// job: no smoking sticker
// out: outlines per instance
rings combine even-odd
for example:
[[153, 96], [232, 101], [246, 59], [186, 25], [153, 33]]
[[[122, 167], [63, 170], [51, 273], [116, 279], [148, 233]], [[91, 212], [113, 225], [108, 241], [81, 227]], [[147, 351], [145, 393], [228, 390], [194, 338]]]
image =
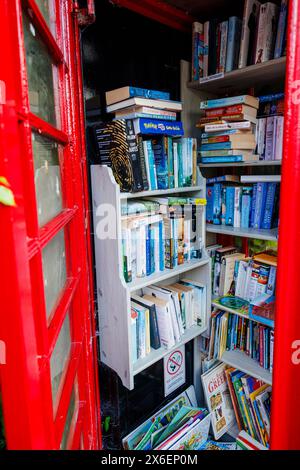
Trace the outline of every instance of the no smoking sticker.
[[164, 385], [165, 397], [171, 393], [185, 383], [186, 379], [185, 356], [185, 346], [183, 345], [167, 355], [164, 359]]

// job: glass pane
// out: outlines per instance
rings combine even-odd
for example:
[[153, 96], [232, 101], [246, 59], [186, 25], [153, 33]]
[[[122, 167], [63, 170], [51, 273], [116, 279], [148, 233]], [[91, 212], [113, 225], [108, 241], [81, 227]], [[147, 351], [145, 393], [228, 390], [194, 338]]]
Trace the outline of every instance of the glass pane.
[[74, 415], [76, 403], [76, 396], [75, 389], [73, 388], [71, 396], [71, 398], [68, 411], [64, 430], [61, 443], [61, 450], [67, 450], [67, 445], [71, 426]]
[[52, 391], [53, 402], [55, 403], [61, 380], [64, 371], [68, 360], [70, 355], [71, 345], [70, 318], [68, 313], [64, 322], [50, 360], [51, 377]]
[[52, 19], [53, 17], [53, 1], [51, 0], [35, 0], [37, 5], [39, 8], [47, 23], [51, 30], [52, 30], [53, 23], [54, 23]]
[[32, 138], [34, 160], [35, 178], [35, 184], [37, 203], [38, 219], [40, 227], [44, 225], [61, 212], [63, 205], [62, 200], [61, 179], [61, 175], [59, 163], [59, 148], [56, 143], [40, 135], [33, 133]]
[[53, 66], [52, 61], [47, 49], [43, 43], [39, 34], [35, 27], [30, 21], [27, 15], [23, 15], [24, 34], [28, 80], [30, 108], [33, 113], [54, 126], [59, 126], [57, 117], [58, 115], [56, 105], [58, 102], [54, 86], [54, 75], [57, 75], [57, 68]]
[[64, 231], [61, 231], [44, 249], [42, 253], [43, 275], [47, 317], [49, 317], [58, 298], [65, 285], [67, 276], [66, 273], [66, 253], [65, 246]]

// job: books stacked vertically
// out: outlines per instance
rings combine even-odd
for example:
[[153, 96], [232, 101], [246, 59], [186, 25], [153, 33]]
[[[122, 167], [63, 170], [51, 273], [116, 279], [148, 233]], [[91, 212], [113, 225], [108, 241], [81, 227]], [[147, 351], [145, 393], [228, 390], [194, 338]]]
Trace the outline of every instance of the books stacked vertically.
[[261, 443], [254, 439], [247, 433], [243, 430], [238, 435], [236, 439], [236, 449], [239, 450], [252, 450], [256, 451], [261, 450], [267, 450], [269, 449], [261, 444]]
[[205, 116], [200, 118], [197, 127], [204, 128], [204, 132], [201, 137], [200, 156], [201, 163], [223, 163], [253, 161], [258, 160], [258, 156], [253, 154], [256, 148], [256, 142], [254, 130], [259, 102], [257, 98], [247, 95], [226, 98], [204, 101], [200, 102], [200, 109], [205, 110]]
[[275, 181], [265, 182], [259, 182], [243, 186], [242, 184], [236, 185], [224, 183], [216, 183], [212, 185], [208, 184], [206, 189], [207, 195], [207, 204], [206, 221], [209, 223], [247, 229], [249, 228], [270, 230], [278, 227], [279, 194], [280, 188], [280, 184], [276, 181], [277, 177], [273, 176]]
[[194, 387], [192, 386], [182, 393], [138, 427], [123, 439], [123, 447], [127, 450], [174, 450], [178, 451], [187, 450], [197, 450], [203, 443], [207, 441], [210, 424], [210, 415], [205, 408], [198, 408]]
[[161, 347], [168, 349], [172, 348], [181, 341], [184, 334], [187, 330], [196, 326], [205, 326], [207, 321], [206, 286], [188, 279], [183, 279], [179, 282], [163, 286], [155, 285], [151, 285], [142, 289], [142, 295], [131, 295], [131, 334], [132, 354], [133, 362], [144, 358], [149, 355], [152, 349], [158, 349]]
[[269, 448], [270, 431], [271, 397], [272, 391], [272, 387], [257, 379], [256, 379], [245, 373], [233, 368], [227, 368], [226, 373], [227, 381], [234, 409], [237, 422], [240, 429], [247, 433], [240, 433], [237, 439], [237, 443], [241, 448], [245, 449], [249, 448], [253, 450], [261, 449], [261, 446], [254, 441], [256, 441], [265, 447]]
[[245, 0], [244, 5], [243, 19], [233, 15], [224, 21], [214, 18], [204, 23], [197, 22], [193, 23], [192, 62], [192, 81], [202, 80], [209, 76], [231, 71], [240, 68], [278, 58], [286, 54], [286, 42], [287, 20], [288, 0], [282, 0], [280, 8], [274, 3], [270, 2], [262, 3], [256, 0]]
[[284, 93], [278, 93], [277, 94], [265, 95], [259, 97], [259, 106], [256, 132], [257, 148], [257, 153], [260, 159], [269, 161], [276, 160], [282, 160], [283, 150], [284, 118]]
[[125, 282], [131, 282], [138, 278], [149, 276], [167, 269], [172, 269], [196, 259], [202, 258], [203, 244], [201, 233], [203, 221], [203, 212], [206, 200], [194, 198], [148, 198], [148, 200], [126, 201], [122, 206], [122, 232], [123, 266]]

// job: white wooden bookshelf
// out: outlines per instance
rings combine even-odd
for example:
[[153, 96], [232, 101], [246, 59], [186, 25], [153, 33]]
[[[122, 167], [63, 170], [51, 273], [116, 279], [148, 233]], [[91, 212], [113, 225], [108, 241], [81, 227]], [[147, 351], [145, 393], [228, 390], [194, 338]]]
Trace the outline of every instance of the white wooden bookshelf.
[[[100, 357], [101, 361], [116, 372], [120, 378], [124, 386], [131, 390], [134, 388], [134, 377], [161, 359], [172, 350], [163, 349], [153, 350], [143, 359], [133, 362], [131, 357], [130, 312], [130, 298], [133, 292], [140, 294], [141, 289], [151, 284], [167, 285], [179, 281], [182, 277], [197, 281], [207, 286], [207, 319], [210, 315], [211, 303], [211, 262], [204, 249], [203, 258], [192, 260], [174, 269], [167, 269], [163, 272], [142, 278], [136, 278], [132, 283], [126, 283], [123, 276], [121, 224], [121, 205], [127, 199], [147, 197], [154, 195], [162, 196], [179, 194], [187, 197], [191, 195], [201, 198], [205, 197], [205, 180], [198, 171], [197, 187], [180, 188], [162, 191], [136, 193], [133, 195], [121, 192], [119, 186], [115, 180], [111, 168], [94, 164], [91, 169], [95, 254], [98, 311], [100, 334]], [[173, 349], [192, 340], [194, 341], [196, 351], [200, 335], [207, 329], [207, 325], [193, 327], [186, 331], [180, 342], [175, 345]], [[99, 229], [105, 218], [109, 209], [113, 209], [110, 221], [113, 227], [114, 237], [99, 238]], [[197, 237], [201, 237], [205, 246], [206, 235], [205, 224], [205, 209], [202, 213], [202, 220], [197, 229]], [[199, 381], [201, 363], [196, 361], [194, 370], [195, 384]]]
[[261, 240], [278, 241], [278, 229], [276, 228], [268, 230], [262, 229], [257, 229], [249, 228], [245, 229], [222, 225], [206, 224], [206, 230], [211, 233], [227, 235], [239, 237], [259, 239]]
[[223, 362], [230, 366], [240, 370], [243, 372], [248, 374], [255, 378], [259, 379], [268, 384], [272, 385], [272, 374], [267, 370], [262, 367], [253, 359], [243, 352], [238, 350], [232, 351], [225, 351], [221, 358], [222, 362]]

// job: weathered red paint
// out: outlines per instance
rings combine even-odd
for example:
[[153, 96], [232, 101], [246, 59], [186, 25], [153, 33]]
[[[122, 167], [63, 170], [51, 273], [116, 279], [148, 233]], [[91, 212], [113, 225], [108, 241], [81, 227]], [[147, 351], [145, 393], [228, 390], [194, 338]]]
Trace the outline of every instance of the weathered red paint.
[[300, 420], [299, 394], [300, 386], [300, 364], [292, 360], [293, 348], [293, 343], [300, 338], [299, 295], [300, 275], [299, 277], [300, 255], [298, 248], [300, 236], [300, 101], [300, 0], [290, 0], [287, 59], [286, 86], [285, 126], [284, 153], [282, 169], [280, 215], [278, 270], [277, 279], [276, 302], [277, 308], [275, 324], [275, 345], [271, 429], [271, 448], [275, 450], [280, 449], [300, 449], [300, 435], [298, 427]]

